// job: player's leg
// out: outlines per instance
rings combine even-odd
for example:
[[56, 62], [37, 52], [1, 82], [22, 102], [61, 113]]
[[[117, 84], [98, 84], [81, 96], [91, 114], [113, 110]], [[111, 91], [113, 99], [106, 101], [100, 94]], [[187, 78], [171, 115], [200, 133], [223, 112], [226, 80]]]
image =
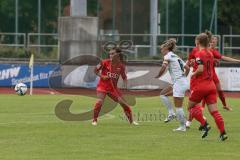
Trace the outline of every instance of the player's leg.
[[118, 90], [117, 89], [113, 92], [108, 94], [109, 97], [120, 104], [121, 105], [128, 120], [130, 124], [138, 125], [138, 123], [134, 121], [133, 120], [132, 111], [130, 105], [128, 105], [126, 101]]
[[206, 99], [206, 103], [208, 104], [208, 109], [214, 119], [217, 126], [220, 132], [220, 137], [219, 137], [221, 141], [223, 141], [227, 139], [228, 138], [226, 132], [225, 133], [224, 121], [222, 117], [217, 108], [216, 99], [216, 94], [214, 98], [214, 94], [209, 95]]
[[[186, 128], [190, 128], [192, 121], [194, 118], [195, 117], [193, 117], [191, 112], [193, 112], [193, 110], [199, 110], [199, 109], [203, 110], [205, 108], [203, 107], [202, 107], [200, 103], [195, 105], [196, 108], [192, 110], [188, 109], [188, 118], [186, 122]], [[193, 87], [194, 85], [191, 86], [190, 84], [190, 95], [191, 97], [191, 93], [193, 92], [191, 92], [193, 89]], [[200, 129], [202, 128], [200, 124], [199, 130], [202, 130]], [[201, 101], [206, 101], [204, 99]], [[206, 119], [204, 116], [202, 117], [205, 119]], [[197, 98], [200, 99], [202, 98]]]
[[232, 110], [232, 108], [226, 104], [226, 101], [224, 93], [221, 86], [220, 82], [218, 80], [218, 83], [215, 83], [218, 93], [218, 95], [223, 105], [223, 108], [230, 111]]
[[188, 107], [191, 117], [192, 117], [198, 121], [201, 125], [202, 131], [203, 131], [202, 138], [204, 138], [208, 135], [208, 131], [209, 131], [211, 127], [208, 124], [206, 119], [204, 118], [203, 113], [201, 106], [198, 105], [208, 92], [208, 90], [204, 90], [203, 91], [202, 86], [197, 86], [197, 88], [191, 91], [190, 97], [189, 98]]
[[189, 112], [191, 117], [195, 119], [203, 126], [205, 125], [206, 121], [204, 118], [203, 113], [201, 108], [202, 107], [198, 105], [198, 102], [196, 102], [189, 100], [188, 105]]
[[176, 129], [173, 131], [186, 131], [186, 120], [183, 108], [183, 103], [186, 90], [190, 89], [189, 88], [189, 85], [187, 79], [185, 78], [183, 78], [176, 81], [173, 86], [173, 94], [174, 104], [176, 108], [176, 115], [178, 122], [179, 120], [180, 126]]
[[202, 138], [204, 138], [208, 135], [208, 131], [212, 128], [208, 125], [207, 121], [203, 115], [203, 114], [201, 106], [198, 105], [198, 102], [194, 102], [190, 100], [189, 101], [188, 106], [189, 104], [189, 110], [191, 117], [192, 117], [197, 120], [200, 124], [201, 130], [203, 131]]
[[223, 91], [218, 77], [215, 71], [213, 75], [213, 80], [215, 85], [218, 92], [218, 95], [223, 105], [223, 108], [230, 111], [231, 109], [232, 111], [231, 107], [226, 104], [226, 101], [225, 96]]
[[186, 131], [186, 124], [185, 126], [186, 120], [183, 108], [183, 102], [184, 98], [182, 97], [174, 97], [174, 102], [176, 109], [176, 114], [177, 120], [178, 120], [180, 124], [179, 128], [178, 128], [173, 131]]
[[[190, 110], [188, 110], [188, 117], [186, 123], [186, 128], [190, 128], [193, 118], [190, 113]], [[192, 87], [191, 86], [192, 86], [190, 81], [190, 88], [189, 90], [191, 94]]]
[[92, 124], [95, 125], [97, 125], [97, 119], [103, 103], [106, 95], [106, 93], [97, 91], [97, 99], [94, 107], [93, 120]]
[[168, 97], [169, 95], [170, 97], [173, 93], [173, 89], [172, 86], [167, 86], [167, 87], [163, 89], [160, 93], [160, 97], [161, 99], [168, 111], [168, 115], [164, 121], [165, 123], [169, 122], [175, 118], [175, 114], [172, 103], [170, 101]]
[[205, 103], [206, 105], [205, 99], [202, 100], [202, 104], [203, 110], [205, 107]]
[[118, 102], [122, 107], [126, 116], [127, 117], [130, 124], [134, 123], [133, 122], [132, 112], [130, 107], [126, 102], [120, 95], [118, 98]]

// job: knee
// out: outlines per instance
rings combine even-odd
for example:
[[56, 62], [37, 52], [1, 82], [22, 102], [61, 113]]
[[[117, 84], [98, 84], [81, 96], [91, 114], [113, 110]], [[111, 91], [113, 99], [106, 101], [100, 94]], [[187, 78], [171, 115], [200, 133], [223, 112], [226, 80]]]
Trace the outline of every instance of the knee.
[[99, 107], [100, 106], [103, 104], [103, 100], [102, 99], [98, 99], [96, 102], [96, 105], [97, 103]]
[[160, 98], [163, 99], [169, 98], [167, 96], [163, 95], [160, 94]]

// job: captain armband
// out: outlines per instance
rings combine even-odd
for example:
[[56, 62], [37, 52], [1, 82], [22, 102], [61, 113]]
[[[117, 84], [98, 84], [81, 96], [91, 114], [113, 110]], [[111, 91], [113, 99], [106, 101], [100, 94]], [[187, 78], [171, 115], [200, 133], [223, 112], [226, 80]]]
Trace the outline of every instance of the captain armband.
[[199, 58], [196, 58], [196, 63], [199, 65], [203, 65], [203, 61]]

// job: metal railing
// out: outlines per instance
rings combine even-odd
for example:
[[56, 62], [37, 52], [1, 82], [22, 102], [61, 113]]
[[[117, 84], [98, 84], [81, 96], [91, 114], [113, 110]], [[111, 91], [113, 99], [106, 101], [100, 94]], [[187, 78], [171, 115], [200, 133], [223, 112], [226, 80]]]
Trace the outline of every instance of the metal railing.
[[22, 33], [1, 33], [0, 31], [0, 46], [15, 47], [26, 47], [26, 34]]
[[[11, 52], [11, 54], [16, 54], [17, 58], [18, 53], [23, 51], [29, 50], [36, 53], [36, 58], [38, 59], [59, 60], [59, 45], [58, 34], [46, 33], [31, 33], [27, 34], [23, 33], [0, 33], [0, 46], [1, 48], [0, 53], [5, 53], [0, 55], [3, 57], [6, 52]], [[103, 45], [107, 41], [133, 40], [134, 44], [133, 49], [129, 53], [133, 59], [141, 58], [141, 53], [143, 56], [147, 56], [151, 57], [150, 48], [152, 47], [151, 42], [153, 35], [149, 34], [100, 34], [98, 41]], [[197, 34], [156, 34], [158, 44], [157, 42], [156, 46], [158, 55], [160, 55], [159, 45], [168, 38], [176, 38], [178, 42], [178, 50], [184, 52], [183, 54], [189, 53], [191, 49], [195, 47], [194, 44], [194, 40]], [[219, 38], [219, 43], [218, 47], [222, 54], [232, 54], [235, 49], [240, 56], [240, 35], [215, 35]], [[14, 55], [10, 56], [5, 58], [14, 58]], [[5, 54], [10, 55], [10, 53]]]
[[[240, 53], [240, 35], [223, 35], [222, 38], [222, 54], [228, 54], [232, 55], [233, 51], [234, 50], [238, 50], [239, 55]], [[238, 39], [237, 41], [233, 41], [233, 39]], [[239, 46], [235, 46], [236, 43]]]
[[16, 57], [26, 58], [27, 57], [25, 53], [26, 47], [26, 34], [22, 33], [0, 33], [0, 58], [5, 61], [9, 59], [10, 58], [12, 59]]
[[[194, 43], [196, 35], [198, 34], [161, 34], [155, 35], [157, 39], [157, 44], [155, 45], [154, 46], [151, 42], [153, 41], [154, 35], [148, 34], [103, 34], [99, 35], [99, 40], [101, 44], [101, 47], [103, 47], [104, 43], [108, 41], [116, 41], [127, 40], [131, 40], [134, 42], [133, 51], [128, 53], [136, 60], [141, 57], [141, 56], [145, 58], [147, 53], [149, 59], [151, 56], [160, 56], [161, 58], [160, 51], [160, 46], [162, 42], [169, 38], [176, 38], [177, 40], [177, 45], [178, 53], [181, 54], [181, 57], [186, 58], [188, 53], [192, 50], [191, 49], [195, 47], [195, 43]], [[157, 51], [157, 53], [155, 54], [151, 54], [151, 49], [152, 47], [156, 47]], [[219, 35], [214, 35], [218, 37], [219, 41], [221, 41], [221, 36]], [[221, 43], [218, 43], [218, 48], [221, 49]]]
[[42, 59], [55, 60], [59, 60], [59, 49], [58, 34], [48, 33], [29, 33], [27, 36], [27, 47], [28, 51], [34, 52], [36, 54], [36, 58], [41, 60]]

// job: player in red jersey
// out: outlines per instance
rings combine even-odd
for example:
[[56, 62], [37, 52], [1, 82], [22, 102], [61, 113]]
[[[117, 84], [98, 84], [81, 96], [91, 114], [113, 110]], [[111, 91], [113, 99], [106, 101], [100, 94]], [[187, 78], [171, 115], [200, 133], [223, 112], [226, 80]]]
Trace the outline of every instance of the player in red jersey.
[[196, 38], [196, 44], [199, 49], [199, 51], [195, 56], [196, 58], [195, 63], [197, 66], [197, 68], [193, 70], [193, 72], [191, 78], [193, 83], [192, 88], [189, 99], [188, 108], [192, 117], [199, 121], [203, 129], [203, 133], [202, 138], [205, 138], [208, 134], [209, 129], [210, 131], [210, 127], [207, 122], [206, 119], [204, 119], [201, 108], [200, 108], [196, 105], [201, 102], [204, 98], [207, 104], [208, 108], [208, 109], [214, 119], [217, 126], [220, 132], [220, 140], [223, 141], [227, 139], [227, 137], [224, 126], [224, 121], [220, 113], [218, 112], [217, 107], [216, 88], [213, 80], [214, 60], [212, 53], [208, 50], [210, 40], [207, 34], [205, 33], [200, 33]]
[[[222, 55], [221, 55], [216, 47], [218, 42], [218, 38], [215, 36], [213, 36], [211, 40], [210, 46], [210, 50], [212, 53], [216, 61], [217, 60], [223, 60], [228, 62], [232, 62], [239, 63], [240, 61], [240, 60], [239, 60], [229, 57]], [[218, 93], [218, 95], [223, 105], [223, 108], [227, 110], [232, 110], [231, 107], [226, 104], [225, 96], [221, 86], [220, 82], [216, 73], [215, 72], [215, 68], [214, 70], [214, 75], [213, 79], [217, 89]], [[203, 105], [204, 107], [204, 102]]]
[[[195, 64], [196, 55], [199, 51], [199, 47], [198, 49], [196, 38], [195, 40], [196, 48], [195, 46], [189, 54], [188, 59], [186, 63], [190, 68], [190, 66], [193, 67], [193, 70], [196, 70], [198, 66], [196, 62]], [[186, 122], [186, 127], [189, 128], [190, 128], [191, 123], [193, 119], [193, 118], [189, 112], [188, 120]], [[191, 91], [194, 85], [194, 81], [195, 83], [194, 79], [190, 79], [190, 91]], [[200, 103], [196, 106], [200, 109], [202, 109], [203, 108]], [[200, 129], [202, 129], [201, 125], [199, 128]], [[205, 120], [205, 117], [204, 118]]]
[[[240, 60], [239, 60], [225, 56], [221, 55], [217, 49], [216, 47], [218, 42], [218, 38], [215, 36], [212, 37], [210, 33], [209, 34], [209, 38], [211, 38], [210, 46], [209, 50], [210, 50], [214, 57], [215, 62], [216, 62], [215, 64], [219, 63], [220, 60], [223, 60], [229, 62], [240, 62]], [[229, 111], [233, 110], [232, 109], [226, 102], [224, 93], [221, 87], [221, 85], [217, 75], [214, 68], [213, 72], [214, 70], [213, 76], [213, 80], [215, 84], [217, 89], [218, 95], [223, 105], [223, 109], [225, 109]], [[192, 65], [195, 60], [195, 53], [197, 53], [198, 49], [196, 46], [191, 52], [189, 55], [188, 59], [187, 64], [193, 66], [193, 68], [197, 67]], [[188, 121], [186, 123], [186, 127], [189, 128], [191, 124], [192, 119], [189, 115]], [[199, 107], [204, 107], [205, 105], [205, 100], [203, 100], [202, 103], [202, 105], [199, 104]], [[191, 90], [191, 85], [190, 88]]]
[[100, 77], [100, 79], [97, 86], [97, 100], [94, 109], [94, 113], [93, 118], [92, 125], [97, 125], [97, 119], [103, 103], [106, 96], [107, 95], [116, 102], [117, 102], [121, 105], [130, 124], [138, 125], [138, 123], [134, 121], [133, 121], [131, 108], [130, 107], [123, 98], [121, 93], [117, 86], [118, 80], [120, 76], [121, 76], [124, 82], [124, 85], [127, 86], [127, 77], [125, 73], [125, 66], [123, 62], [123, 57], [121, 49], [115, 47], [109, 51], [109, 59], [102, 60], [96, 67], [95, 69], [95, 73]]

